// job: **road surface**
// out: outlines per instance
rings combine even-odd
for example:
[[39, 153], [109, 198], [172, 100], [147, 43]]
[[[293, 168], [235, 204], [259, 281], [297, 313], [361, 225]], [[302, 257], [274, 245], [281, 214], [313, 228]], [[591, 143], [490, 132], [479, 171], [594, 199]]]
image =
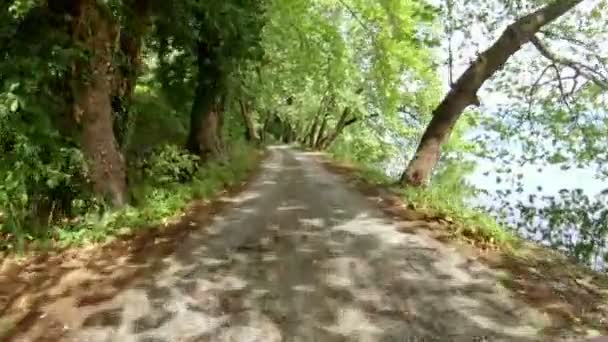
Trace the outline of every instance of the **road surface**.
[[536, 333], [547, 323], [542, 314], [516, 300], [510, 292], [501, 286], [496, 272], [469, 260], [454, 249], [427, 236], [396, 231], [397, 223], [384, 215], [372, 202], [345, 183], [340, 177], [325, 170], [312, 155], [285, 147], [273, 147], [260, 173], [241, 194], [231, 199], [233, 203], [214, 219], [212, 224], [191, 234], [181, 243], [178, 251], [162, 260], [162, 268], [138, 281], [110, 300], [80, 309], [78, 314], [63, 315], [48, 308], [48, 313], [65, 324], [65, 341], [122, 341], [126, 342], [199, 341], [323, 341], [543, 341]]

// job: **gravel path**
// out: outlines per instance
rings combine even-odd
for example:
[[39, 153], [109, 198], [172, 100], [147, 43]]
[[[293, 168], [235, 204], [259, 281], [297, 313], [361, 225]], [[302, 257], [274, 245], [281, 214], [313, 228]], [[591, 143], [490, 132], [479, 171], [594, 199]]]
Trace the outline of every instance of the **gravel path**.
[[[234, 202], [216, 218], [212, 225], [188, 236], [181, 244], [177, 252], [163, 259], [157, 272], [145, 277], [110, 300], [63, 317], [61, 312], [54, 313], [70, 329], [64, 341], [139, 341], [143, 342], [180, 341], [423, 341], [538, 341], [537, 332], [548, 323], [543, 315], [519, 302], [499, 283], [497, 273], [478, 263], [467, 259], [452, 248], [426, 236], [399, 232], [396, 223], [382, 214], [374, 204], [350, 187], [338, 176], [327, 172], [311, 155], [284, 147], [273, 147], [263, 165], [261, 173], [244, 192], [229, 201]], [[53, 304], [45, 309], [53, 315]]]

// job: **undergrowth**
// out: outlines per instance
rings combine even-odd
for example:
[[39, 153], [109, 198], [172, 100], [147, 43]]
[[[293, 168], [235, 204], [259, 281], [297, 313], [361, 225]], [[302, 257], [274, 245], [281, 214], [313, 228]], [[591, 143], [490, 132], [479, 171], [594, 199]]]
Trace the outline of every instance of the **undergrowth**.
[[382, 171], [377, 168], [334, 154], [333, 158], [339, 161], [347, 161], [355, 166], [356, 176], [368, 183], [387, 187], [402, 197], [407, 204], [415, 210], [426, 213], [431, 217], [439, 218], [444, 221], [454, 235], [474, 243], [503, 248], [509, 248], [516, 247], [520, 241], [510, 230], [502, 226], [488, 213], [480, 209], [467, 205], [467, 200], [477, 195], [477, 190], [465, 181], [464, 177], [469, 170], [470, 166], [463, 163], [447, 163], [436, 173], [430, 185], [426, 187], [405, 187], [397, 184], [396, 180], [389, 177]]
[[428, 212], [435, 217], [439, 217], [446, 222], [456, 235], [467, 239], [475, 243], [479, 243], [501, 247], [514, 247], [518, 240], [509, 230], [499, 224], [492, 216], [480, 209], [472, 208], [468, 206], [458, 189], [454, 189], [453, 184], [446, 184], [438, 182], [425, 188], [395, 188], [396, 191], [402, 195], [406, 202], [412, 206], [416, 210]]
[[[156, 177], [135, 186], [133, 192], [135, 206], [129, 206], [121, 210], [100, 215], [92, 213], [82, 217], [76, 221], [56, 228], [54, 237], [59, 246], [78, 245], [93, 242], [100, 242], [117, 235], [130, 233], [136, 230], [157, 227], [184, 210], [188, 203], [194, 200], [207, 200], [212, 198], [225, 188], [238, 183], [245, 179], [255, 166], [259, 155], [254, 148], [244, 144], [237, 144], [232, 147], [225, 160], [208, 162], [193, 173], [190, 180], [185, 182], [180, 180], [183, 172], [193, 171], [196, 160], [186, 153], [178, 154], [179, 148], [169, 145], [165, 146], [153, 165], [148, 168]], [[168, 162], [172, 159], [177, 159], [175, 164]]]
[[34, 126], [23, 122], [24, 115], [10, 112], [10, 98], [0, 95], [0, 251], [10, 253], [103, 241], [113, 236], [146, 227], [154, 227], [178, 213], [193, 199], [210, 199], [222, 189], [243, 179], [255, 164], [258, 154], [255, 149], [244, 142], [239, 113], [225, 112], [225, 121], [232, 131], [225, 131], [226, 155], [216, 161], [200, 163], [197, 157], [190, 154], [181, 147], [187, 139], [189, 116], [187, 103], [180, 107], [173, 106], [156, 88], [138, 84], [128, 120], [119, 131], [124, 133], [123, 151], [127, 164], [129, 185], [130, 205], [117, 211], [110, 208], [93, 194], [85, 160], [74, 139], [50, 128], [52, 123], [48, 110], [41, 110]]

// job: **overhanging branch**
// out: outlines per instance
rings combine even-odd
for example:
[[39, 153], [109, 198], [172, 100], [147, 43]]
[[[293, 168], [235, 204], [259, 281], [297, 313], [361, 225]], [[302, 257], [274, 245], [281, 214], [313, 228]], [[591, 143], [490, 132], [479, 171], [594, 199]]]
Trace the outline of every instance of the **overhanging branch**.
[[602, 89], [608, 91], [608, 76], [603, 74], [591, 67], [582, 63], [566, 58], [556, 55], [537, 37], [533, 36], [531, 40], [532, 43], [541, 54], [541, 55], [554, 63], [569, 67], [581, 76], [588, 79], [598, 86]]
[[338, 0], [340, 3], [351, 15], [361, 26], [363, 28], [371, 34], [373, 32], [370, 28], [368, 24], [364, 22], [354, 10], [343, 0]]

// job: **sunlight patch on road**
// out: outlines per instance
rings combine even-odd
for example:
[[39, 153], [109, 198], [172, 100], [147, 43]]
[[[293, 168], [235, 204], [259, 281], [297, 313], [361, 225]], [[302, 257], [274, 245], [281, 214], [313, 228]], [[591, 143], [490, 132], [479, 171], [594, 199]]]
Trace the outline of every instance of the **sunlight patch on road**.
[[314, 286], [312, 285], [300, 284], [292, 287], [293, 290], [301, 292], [313, 293], [313, 292], [317, 291], [317, 288]]
[[303, 210], [307, 210], [308, 208], [308, 207], [301, 205], [290, 205], [292, 206], [287, 205], [285, 206], [280, 206], [276, 209], [279, 211], [288, 211]]
[[336, 321], [333, 325], [326, 328], [329, 331], [345, 336], [353, 338], [357, 337], [357, 340], [362, 341], [366, 340], [364, 337], [371, 338], [375, 335], [381, 334], [384, 330], [370, 322], [367, 314], [359, 308], [352, 306], [348, 306], [338, 309]]
[[301, 253], [312, 254], [316, 252], [318, 250], [308, 247], [299, 247], [298, 249], [297, 247], [297, 252]]
[[306, 227], [323, 228], [325, 224], [325, 220], [322, 218], [300, 218], [298, 221], [302, 226]]
[[279, 258], [273, 253], [266, 253], [262, 255], [262, 261], [265, 262], [273, 262], [277, 260]]
[[394, 225], [385, 224], [385, 220], [377, 218], [368, 217], [367, 214], [359, 214], [353, 219], [332, 227], [332, 230], [338, 231], [342, 231], [361, 236], [362, 235], [370, 235], [376, 237], [378, 240], [391, 245], [404, 243], [405, 235], [402, 233], [396, 230]]

